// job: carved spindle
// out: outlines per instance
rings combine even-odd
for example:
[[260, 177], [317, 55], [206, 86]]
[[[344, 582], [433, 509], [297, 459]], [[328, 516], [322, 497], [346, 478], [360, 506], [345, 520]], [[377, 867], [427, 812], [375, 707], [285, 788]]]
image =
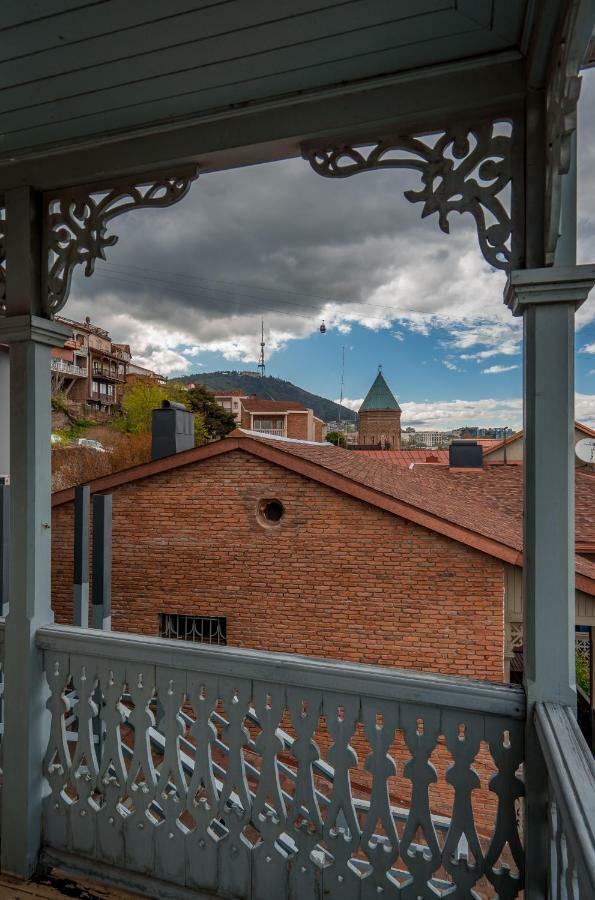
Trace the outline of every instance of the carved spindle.
[[313, 737], [319, 726], [322, 703], [322, 693], [307, 689], [287, 688], [287, 703], [296, 736], [292, 748], [292, 753], [297, 762], [295, 793], [287, 818], [287, 829], [297, 846], [297, 853], [290, 863], [290, 879], [289, 886], [290, 900], [298, 900], [303, 897], [319, 898], [321, 886], [321, 871], [312, 858], [312, 853], [322, 837], [323, 825], [314, 782], [313, 766], [320, 758], [320, 750]]
[[165, 739], [164, 755], [158, 770], [158, 781], [157, 802], [164, 815], [164, 819], [157, 827], [155, 836], [156, 848], [156, 858], [155, 873], [163, 880], [185, 885], [185, 837], [187, 829], [179, 819], [186, 807], [186, 783], [182, 766], [180, 739], [184, 732], [184, 725], [180, 712], [186, 693], [186, 674], [180, 671], [159, 668], [156, 677], [159, 715], [158, 727]]
[[324, 894], [333, 900], [355, 900], [360, 894], [360, 875], [350, 860], [358, 849], [361, 835], [353, 804], [350, 777], [350, 769], [357, 766], [357, 755], [350, 743], [359, 719], [360, 701], [358, 697], [346, 697], [330, 694], [324, 697], [324, 713], [333, 742], [327, 753], [328, 760], [334, 769], [334, 779], [331, 800], [324, 827], [324, 836], [334, 860], [332, 865], [323, 872]]
[[[362, 701], [363, 719], [365, 735], [372, 749], [365, 762], [365, 768], [373, 777], [369, 808], [361, 840], [361, 848], [369, 858], [372, 868], [364, 877], [362, 883], [362, 898], [376, 897], [380, 894], [386, 897], [396, 897], [400, 894], [396, 882], [390, 875], [390, 870], [399, 853], [399, 841], [390, 806], [388, 778], [397, 774], [397, 767], [389, 752], [398, 723], [398, 708], [397, 704], [378, 701]], [[376, 722], [379, 715], [382, 723]]]
[[287, 855], [276, 843], [278, 837], [283, 833], [286, 819], [286, 810], [279, 777], [278, 756], [284, 746], [279, 734], [279, 728], [285, 707], [285, 688], [259, 683], [254, 687], [254, 705], [261, 729], [255, 741], [255, 750], [261, 755], [260, 778], [252, 808], [252, 824], [262, 837], [262, 842], [255, 845], [253, 853], [253, 900], [267, 900], [270, 896], [270, 883], [276, 883], [279, 897], [285, 896], [287, 873]]
[[93, 798], [97, 783], [99, 770], [96, 753], [94, 727], [99, 710], [94, 697], [97, 684], [97, 678], [93, 661], [80, 657], [73, 657], [71, 661], [72, 683], [78, 698], [74, 710], [77, 720], [78, 739], [72, 761], [73, 783], [78, 799], [70, 806], [72, 842], [72, 850], [92, 856], [95, 850], [96, 832], [96, 816], [98, 805]]
[[46, 652], [45, 656], [46, 678], [51, 693], [46, 705], [51, 715], [49, 739], [43, 765], [43, 771], [50, 786], [50, 793], [44, 801], [44, 816], [46, 823], [46, 840], [52, 846], [64, 848], [69, 847], [69, 836], [70, 832], [68, 811], [71, 801], [65, 793], [65, 789], [72, 779], [71, 759], [66, 730], [66, 716], [71, 712], [72, 702], [65, 694], [69, 671], [69, 660], [66, 654]]
[[217, 740], [217, 730], [211, 719], [216, 708], [218, 696], [217, 679], [206, 675], [188, 674], [188, 695], [196, 717], [190, 729], [190, 735], [195, 743], [194, 768], [187, 790], [187, 808], [196, 823], [196, 827], [186, 838], [188, 885], [215, 891], [218, 884], [218, 838], [211, 826], [218, 810], [218, 796], [213, 765], [213, 749]]
[[224, 894], [243, 897], [250, 891], [252, 845], [243, 831], [250, 821], [251, 813], [251, 801], [245, 766], [244, 749], [249, 743], [249, 733], [244, 724], [251, 697], [251, 683], [242, 680], [221, 678], [220, 683], [220, 696], [228, 722], [223, 731], [223, 739], [228, 745], [227, 770], [219, 800], [219, 814], [223, 820], [228, 833], [220, 840], [219, 855], [220, 891]]
[[[443, 730], [448, 748], [453, 758], [453, 763], [447, 770], [446, 779], [454, 788], [455, 793], [451, 820], [442, 856], [444, 866], [460, 885], [469, 885], [469, 890], [483, 873], [483, 856], [475, 824], [472, 806], [472, 791], [480, 787], [480, 779], [472, 765], [478, 753], [483, 733], [483, 717], [474, 714], [445, 711], [443, 715]], [[469, 850], [473, 854], [474, 862], [469, 860]]]
[[126, 678], [131, 699], [134, 706], [129, 716], [129, 724], [134, 730], [133, 754], [126, 783], [126, 791], [133, 805], [133, 813], [125, 820], [125, 846], [130, 865], [140, 871], [152, 871], [154, 866], [154, 831], [158, 820], [150, 808], [156, 794], [157, 778], [151, 751], [149, 729], [155, 727], [155, 717], [149, 705], [155, 694], [155, 667], [130, 664], [127, 668]]
[[124, 842], [123, 838], [124, 818], [127, 814], [120, 802], [124, 794], [127, 777], [127, 771], [124, 758], [121, 729], [123, 720], [124, 708], [122, 701], [122, 692], [124, 688], [125, 670], [124, 665], [101, 661], [98, 667], [99, 687], [102, 699], [101, 718], [101, 754], [99, 774], [97, 783], [102, 795], [101, 805], [97, 815], [98, 827], [98, 852], [101, 859], [113, 865], [123, 864], [124, 858]]
[[[486, 722], [486, 735], [491, 753], [498, 770], [489, 780], [489, 787], [498, 797], [497, 817], [493, 834], [485, 856], [485, 874], [500, 896], [506, 900], [517, 896], [524, 884], [524, 850], [521, 843], [517, 818], [516, 801], [524, 795], [524, 784], [515, 774], [524, 759], [523, 728], [522, 723], [511, 723], [506, 720], [491, 719]], [[519, 874], [512, 873], [510, 862], [501, 858], [507, 845]]]
[[[422, 896], [429, 890], [429, 883], [434, 873], [441, 866], [441, 852], [431, 813], [429, 787], [438, 781], [436, 770], [430, 761], [430, 757], [437, 744], [440, 730], [440, 711], [431, 708], [403, 706], [401, 718], [405, 741], [411, 754], [411, 759], [404, 764], [403, 775], [411, 781], [412, 791], [410, 808], [401, 842], [401, 855], [413, 877], [413, 881], [410, 888], [412, 895], [418, 894]], [[416, 845], [416, 836], [422, 833], [427, 846]]]

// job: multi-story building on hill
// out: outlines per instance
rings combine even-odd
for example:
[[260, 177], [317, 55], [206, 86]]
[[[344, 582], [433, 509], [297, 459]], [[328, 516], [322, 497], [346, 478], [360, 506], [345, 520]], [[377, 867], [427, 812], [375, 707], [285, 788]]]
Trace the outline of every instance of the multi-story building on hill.
[[96, 325], [87, 317], [83, 323], [63, 318], [58, 321], [72, 329], [72, 337], [66, 340], [64, 347], [51, 350], [52, 388], [68, 395], [69, 399], [80, 402], [97, 411], [108, 412], [119, 402], [119, 387], [126, 383], [128, 366], [131, 358], [130, 345], [113, 342], [108, 331]]
[[219, 405], [234, 415], [237, 424], [248, 430], [280, 437], [287, 437], [301, 440], [322, 441], [325, 424], [322, 419], [314, 415], [313, 410], [296, 401], [276, 400], [267, 400], [258, 398], [254, 395], [248, 395], [239, 390], [214, 391], [214, 398]]
[[377, 376], [359, 410], [359, 446], [377, 446], [383, 449], [400, 449], [401, 443], [401, 409], [379, 368]]

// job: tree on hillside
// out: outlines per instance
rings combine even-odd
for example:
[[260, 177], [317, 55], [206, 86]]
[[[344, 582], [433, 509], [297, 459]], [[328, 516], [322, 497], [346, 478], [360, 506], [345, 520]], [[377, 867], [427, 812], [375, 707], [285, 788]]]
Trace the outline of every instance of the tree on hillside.
[[325, 440], [337, 446], [346, 447], [346, 439], [343, 433], [336, 431], [332, 431], [327, 433]]
[[195, 446], [206, 442], [209, 437], [204, 418], [199, 411], [193, 411], [188, 393], [179, 382], [169, 382], [163, 385], [144, 379], [136, 382], [126, 387], [121, 400], [121, 405], [124, 415], [122, 424], [125, 431], [135, 434], [151, 432], [153, 410], [160, 408], [164, 400], [179, 403], [194, 413], [194, 426]]
[[164, 386], [160, 385], [148, 380], [139, 380], [127, 386], [121, 398], [121, 405], [124, 415], [124, 430], [133, 433], [151, 432], [152, 414], [153, 410], [161, 407], [163, 400], [168, 399]]
[[204, 386], [198, 385], [187, 392], [187, 396], [191, 409], [202, 417], [207, 434], [210, 440], [223, 438], [233, 430], [236, 426], [234, 415], [217, 404], [212, 394]]

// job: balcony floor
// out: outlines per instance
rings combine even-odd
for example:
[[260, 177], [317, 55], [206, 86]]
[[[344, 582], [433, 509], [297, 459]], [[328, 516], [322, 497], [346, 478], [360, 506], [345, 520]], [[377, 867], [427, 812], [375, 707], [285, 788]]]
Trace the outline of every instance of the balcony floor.
[[127, 892], [77, 876], [73, 876], [61, 869], [53, 869], [51, 873], [38, 876], [33, 881], [25, 882], [7, 875], [0, 874], [0, 900], [31, 900], [31, 898], [43, 898], [43, 900], [58, 900], [65, 897], [76, 898], [83, 900], [138, 900], [142, 895]]

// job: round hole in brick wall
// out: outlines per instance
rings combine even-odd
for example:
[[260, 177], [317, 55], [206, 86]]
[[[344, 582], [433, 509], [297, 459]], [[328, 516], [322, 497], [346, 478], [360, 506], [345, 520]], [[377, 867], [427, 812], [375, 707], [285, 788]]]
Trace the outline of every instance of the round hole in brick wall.
[[281, 501], [277, 499], [267, 498], [260, 501], [258, 505], [258, 519], [260, 523], [266, 527], [274, 527], [280, 524], [285, 512], [284, 506]]

